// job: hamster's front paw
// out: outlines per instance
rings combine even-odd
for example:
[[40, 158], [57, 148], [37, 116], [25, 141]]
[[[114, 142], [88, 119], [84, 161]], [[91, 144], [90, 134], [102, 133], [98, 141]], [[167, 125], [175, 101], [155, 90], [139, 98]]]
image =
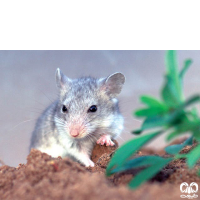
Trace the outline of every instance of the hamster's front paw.
[[87, 159], [87, 161], [86, 159], [84, 163], [86, 167], [94, 167], [95, 165], [93, 161], [89, 159]]
[[85, 152], [82, 152], [81, 155], [81, 160], [80, 158], [81, 163], [85, 165], [87, 167], [93, 167], [96, 165], [94, 163], [90, 158]]
[[89, 166], [92, 167], [96, 166], [95, 165], [93, 161], [89, 159], [88, 163], [89, 161]]
[[106, 146], [114, 146], [115, 145], [114, 142], [113, 143], [109, 135], [103, 135], [97, 140], [97, 144], [101, 144], [102, 145], [106, 144]]

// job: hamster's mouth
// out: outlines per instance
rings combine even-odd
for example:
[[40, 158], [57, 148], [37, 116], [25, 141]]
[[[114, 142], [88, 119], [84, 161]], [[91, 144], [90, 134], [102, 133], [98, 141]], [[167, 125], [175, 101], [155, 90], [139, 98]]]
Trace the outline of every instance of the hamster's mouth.
[[86, 131], [84, 126], [76, 125], [78, 124], [73, 124], [72, 126], [71, 124], [68, 130], [69, 134], [72, 138], [80, 138], [84, 137], [85, 134], [86, 136]]
[[76, 139], [80, 139], [85, 138], [87, 134], [86, 134], [82, 132], [81, 133], [77, 132], [77, 133], [72, 135], [71, 133], [69, 134], [71, 138]]
[[74, 137], [69, 134], [72, 139], [77, 140], [92, 140], [90, 141], [95, 140], [96, 140], [99, 138], [95, 136], [97, 135], [92, 133], [87, 133], [83, 132], [85, 133], [81, 133]]
[[80, 140], [82, 139], [95, 140], [97, 135], [96, 132], [98, 130], [86, 129], [88, 128], [84, 126], [76, 125], [74, 123], [73, 127], [72, 124], [68, 129], [67, 131], [70, 137], [75, 140], [77, 139], [77, 140], [79, 139]]

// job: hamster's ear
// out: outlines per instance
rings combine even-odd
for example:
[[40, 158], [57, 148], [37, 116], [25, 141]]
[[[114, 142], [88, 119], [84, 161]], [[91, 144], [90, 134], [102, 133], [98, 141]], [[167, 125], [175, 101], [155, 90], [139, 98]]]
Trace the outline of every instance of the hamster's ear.
[[104, 84], [105, 84], [106, 88], [106, 92], [112, 97], [115, 97], [120, 93], [125, 82], [125, 76], [121, 73], [117, 72], [107, 77]]
[[67, 89], [67, 87], [69, 84], [71, 80], [66, 76], [63, 74], [59, 68], [57, 68], [56, 73], [56, 83], [58, 88], [61, 89]]

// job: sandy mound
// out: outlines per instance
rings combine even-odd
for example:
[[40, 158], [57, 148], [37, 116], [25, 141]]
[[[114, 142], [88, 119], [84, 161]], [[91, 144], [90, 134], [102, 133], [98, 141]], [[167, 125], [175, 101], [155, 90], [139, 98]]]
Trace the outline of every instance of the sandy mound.
[[[53, 158], [50, 156], [37, 150], [33, 149], [27, 158], [27, 164], [21, 164], [16, 168], [10, 167], [5, 165], [0, 168], [0, 199], [30, 200], [61, 199], [73, 199], [78, 200], [93, 199], [97, 200], [112, 199], [160, 199], [176, 199], [181, 197], [180, 184], [183, 182], [191, 183], [192, 182], [200, 183], [200, 178], [196, 176], [196, 172], [200, 167], [199, 163], [193, 170], [188, 170], [183, 159], [171, 163], [150, 181], [134, 191], [128, 189], [126, 185], [129, 182], [136, 172], [135, 170], [130, 170], [126, 172], [113, 175], [112, 177], [106, 178], [104, 174], [106, 166], [115, 150], [115, 147], [106, 147], [97, 145], [93, 152], [92, 159], [96, 164], [94, 168], [87, 168], [67, 158]], [[147, 150], [144, 154], [143, 152], [138, 152], [138, 156], [148, 154]], [[200, 192], [196, 194], [200, 196]]]

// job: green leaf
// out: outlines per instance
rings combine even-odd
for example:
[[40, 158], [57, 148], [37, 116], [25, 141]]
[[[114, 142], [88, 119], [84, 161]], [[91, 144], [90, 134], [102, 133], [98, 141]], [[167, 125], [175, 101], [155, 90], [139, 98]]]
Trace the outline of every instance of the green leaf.
[[190, 66], [192, 64], [192, 60], [190, 59], [186, 59], [188, 60], [185, 60], [183, 68], [180, 72], [179, 75], [180, 79], [183, 79], [183, 77], [185, 74], [187, 70]]
[[189, 168], [195, 167], [194, 166], [196, 163], [200, 158], [200, 145], [197, 146], [187, 154], [187, 163]]
[[159, 157], [159, 160], [149, 167], [148, 167], [140, 172], [133, 178], [129, 184], [129, 187], [133, 189], [135, 189], [141, 185], [141, 184], [147, 180], [151, 179], [154, 176], [166, 165], [171, 161], [172, 161], [173, 158], [165, 158], [167, 159]]
[[164, 101], [167, 105], [168, 106], [173, 108], [177, 106], [180, 102], [180, 98], [178, 93], [174, 85], [173, 79], [171, 77], [167, 76], [166, 77], [166, 82], [161, 92], [161, 95]]
[[192, 108], [190, 112], [194, 119], [197, 120], [199, 119], [198, 112], [196, 108]]
[[168, 134], [167, 139], [167, 141], [169, 141], [174, 138], [180, 135], [181, 134], [185, 134], [191, 132], [195, 138], [198, 138], [200, 131], [200, 119], [192, 120], [194, 121], [188, 120], [190, 119], [185, 116], [186, 117], [182, 118], [182, 122], [179, 124], [178, 124], [174, 127], [174, 131], [172, 133]]
[[[167, 135], [166, 140], [169, 141], [182, 134], [183, 134], [183, 132], [175, 131]], [[185, 132], [185, 134], [186, 134], [186, 133]]]
[[173, 81], [170, 84], [174, 89], [176, 91], [177, 97], [179, 102], [181, 102], [182, 95], [181, 84], [179, 77], [178, 68], [177, 60], [176, 51], [172, 50], [168, 51], [167, 50], [166, 56], [166, 60], [167, 76]]
[[156, 128], [169, 125], [169, 124], [174, 118], [174, 116], [170, 114], [163, 116], [158, 116], [148, 117], [143, 123], [141, 129], [137, 129], [137, 130], [132, 132], [132, 133], [137, 134], [139, 134], [145, 130], [153, 128]]
[[133, 129], [132, 134], [138, 135], [141, 134], [143, 130], [139, 129], [135, 130], [134, 131]]
[[193, 137], [191, 137], [189, 138], [181, 144], [173, 145], [166, 147], [165, 150], [168, 154], [176, 154], [182, 149], [186, 146], [188, 145], [192, 145], [193, 141]]
[[178, 70], [176, 56], [176, 52], [174, 51], [169, 51], [167, 52], [166, 61], [167, 73], [166, 77], [166, 81], [161, 93], [162, 95], [162, 97], [166, 104], [171, 107], [174, 107], [184, 100], [183, 99], [182, 82], [182, 80], [183, 76], [190, 65], [192, 61], [190, 60], [186, 60], [184, 64], [184, 66], [180, 73], [178, 75]]
[[150, 107], [146, 108], [140, 109], [135, 112], [135, 115], [139, 117], [149, 117], [157, 115], [160, 115], [166, 113], [168, 111], [168, 107], [164, 104], [162, 103], [158, 100], [152, 97], [148, 96], [141, 96], [140, 98], [141, 102], [145, 103], [145, 104]]
[[[183, 110], [188, 106], [198, 101], [200, 101], [200, 96], [198, 95], [192, 97], [186, 101], [180, 104], [175, 110], [170, 112], [167, 114], [163, 116], [155, 116], [146, 118], [146, 120], [144, 121], [140, 130], [133, 131], [133, 133], [139, 134], [140, 133], [145, 130], [152, 128], [155, 128], [163, 126], [168, 127], [173, 126], [171, 125], [176, 125], [182, 121], [185, 117], [185, 113], [186, 114]], [[174, 131], [174, 133], [177, 133], [181, 131], [179, 131]], [[190, 130], [189, 128], [186, 130]], [[187, 128], [187, 125], [186, 126]]]
[[167, 106], [158, 100], [156, 98], [144, 95], [140, 97], [141, 102], [142, 102], [148, 106], [151, 107], [157, 107], [155, 108], [160, 107], [164, 109], [162, 110], [167, 110], [168, 109]]
[[151, 141], [152, 139], [162, 133], [160, 132], [162, 131], [157, 131], [159, 132], [152, 133], [147, 135], [141, 136], [129, 141], [123, 145], [116, 151], [112, 157], [111, 161], [110, 162], [107, 167], [106, 172], [107, 176], [111, 175], [111, 171], [113, 168], [114, 167], [122, 166], [128, 158], [132, 155], [138, 150], [145, 144]]
[[177, 110], [173, 112], [163, 116], [158, 116], [150, 117], [145, 120], [142, 125], [141, 130], [145, 130], [147, 129], [159, 127], [163, 126], [167, 126], [166, 127], [170, 125], [176, 121], [177, 121], [178, 118], [182, 117], [182, 114], [185, 114], [180, 111], [182, 110]]
[[187, 158], [187, 154], [176, 154], [174, 157], [175, 161], [176, 159], [180, 159], [185, 158], [183, 159]]
[[137, 117], [151, 117], [157, 115], [161, 115], [167, 112], [165, 111], [167, 110], [164, 110], [160, 107], [149, 107], [151, 108], [147, 108], [141, 109], [136, 111], [135, 114]]
[[147, 117], [144, 121], [141, 127], [141, 129], [138, 129], [131, 132], [134, 134], [139, 134], [143, 132], [143, 131], [148, 129], [155, 128], [163, 126], [168, 125], [169, 121], [171, 118], [171, 114], [166, 114], [168, 115], [160, 116], [155, 116]]
[[115, 168], [111, 171], [112, 175], [114, 173], [125, 171], [129, 169], [130, 169], [143, 166], [144, 161], [148, 160], [148, 157], [150, 156], [142, 156], [140, 157], [139, 157], [129, 160], [125, 163], [122, 165]]
[[182, 109], [190, 105], [199, 101], [200, 101], [200, 96], [199, 95], [195, 95], [193, 96], [187, 100], [182, 104], [180, 105], [178, 109]]
[[200, 144], [200, 123], [199, 121], [199, 126], [194, 130], [193, 131], [193, 135], [196, 141], [197, 140]]
[[154, 128], [159, 127], [165, 125], [167, 125], [169, 121], [169, 115], [164, 116], [160, 117], [162, 116], [156, 116], [147, 118], [143, 123], [141, 129], [144, 130], [151, 128]]
[[149, 156], [143, 156], [139, 157], [129, 160], [125, 163], [124, 164], [124, 165], [114, 168], [111, 173], [115, 173], [125, 171], [131, 169], [140, 167], [144, 167], [149, 166], [155, 164], [155, 163], [160, 161], [160, 157], [158, 156], [151, 155]]
[[175, 80], [177, 79], [178, 71], [177, 66], [178, 68], [177, 64], [176, 53], [177, 52], [173, 50], [169, 50], [168, 52], [167, 50], [166, 57], [166, 71], [168, 75], [169, 75]]

